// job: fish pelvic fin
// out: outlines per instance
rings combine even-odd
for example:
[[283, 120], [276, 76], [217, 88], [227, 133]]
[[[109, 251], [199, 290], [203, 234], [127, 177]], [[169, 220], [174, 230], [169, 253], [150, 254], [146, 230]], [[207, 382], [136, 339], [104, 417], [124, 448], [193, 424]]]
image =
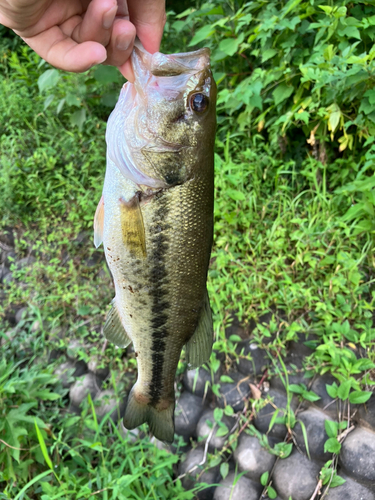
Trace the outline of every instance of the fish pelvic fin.
[[197, 327], [193, 335], [187, 343], [186, 346], [186, 360], [188, 369], [197, 368], [209, 360], [212, 351], [213, 339], [213, 329], [212, 316], [207, 289], [205, 295], [204, 302]]
[[123, 326], [117, 309], [115, 299], [113, 299], [111, 309], [108, 314], [103, 330], [104, 335], [109, 341], [113, 343], [119, 347], [124, 348], [128, 346], [132, 342], [128, 335]]
[[97, 249], [100, 246], [103, 241], [103, 237], [104, 215], [104, 200], [103, 196], [102, 196], [99, 202], [95, 213], [94, 222], [94, 244]]
[[129, 430], [131, 430], [146, 422], [149, 426], [150, 432], [158, 439], [163, 442], [172, 443], [174, 439], [174, 414], [175, 404], [174, 400], [166, 401], [164, 405], [162, 400], [156, 407], [152, 406], [147, 402], [142, 402], [143, 399], [148, 401], [149, 397], [137, 394], [136, 384], [129, 394], [123, 422], [125, 427]]

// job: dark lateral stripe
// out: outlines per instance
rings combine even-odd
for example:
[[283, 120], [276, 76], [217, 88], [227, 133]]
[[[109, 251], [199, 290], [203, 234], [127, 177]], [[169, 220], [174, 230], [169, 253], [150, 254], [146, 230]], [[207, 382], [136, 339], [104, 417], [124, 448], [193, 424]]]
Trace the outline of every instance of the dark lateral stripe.
[[167, 312], [170, 306], [166, 297], [168, 293], [164, 287], [167, 285], [166, 254], [169, 247], [168, 237], [164, 233], [168, 226], [164, 223], [168, 210], [165, 201], [162, 196], [155, 202], [159, 205], [155, 212], [153, 220], [153, 226], [158, 228], [158, 232], [153, 235], [149, 258], [152, 260], [152, 266], [150, 272], [152, 306], [151, 310], [152, 314], [151, 324], [152, 338], [152, 376], [149, 390], [149, 394], [151, 398], [150, 404], [156, 406], [159, 402], [161, 398], [163, 387], [163, 369], [166, 343], [165, 338], [169, 335], [166, 326], [168, 318]]

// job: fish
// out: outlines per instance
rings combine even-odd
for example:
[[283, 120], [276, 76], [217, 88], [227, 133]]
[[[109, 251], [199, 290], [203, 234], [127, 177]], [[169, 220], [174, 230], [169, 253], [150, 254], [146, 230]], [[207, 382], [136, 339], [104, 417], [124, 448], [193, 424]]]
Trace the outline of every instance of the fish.
[[103, 242], [105, 256], [114, 281], [115, 295], [103, 329], [107, 339], [123, 349], [132, 343], [137, 361], [138, 371], [137, 379], [128, 396], [123, 422], [126, 429], [131, 430], [147, 421], [151, 433], [159, 440], [170, 443], [174, 440], [175, 375], [183, 346], [189, 370], [208, 361], [213, 346], [213, 324], [206, 283], [213, 237], [214, 178], [214, 148], [216, 124], [216, 86], [210, 66], [210, 52], [206, 47], [193, 52], [173, 54], [148, 53], [137, 40], [131, 58], [136, 82], [124, 84], [118, 101], [108, 120], [106, 133], [107, 161], [103, 192], [94, 217], [94, 243], [97, 248]]

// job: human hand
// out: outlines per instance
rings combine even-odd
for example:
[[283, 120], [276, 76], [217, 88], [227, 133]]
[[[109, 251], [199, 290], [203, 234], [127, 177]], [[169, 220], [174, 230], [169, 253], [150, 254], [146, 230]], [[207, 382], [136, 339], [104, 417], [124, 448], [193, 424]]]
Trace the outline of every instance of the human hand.
[[128, 80], [133, 81], [134, 77], [129, 58], [133, 48], [134, 38], [138, 36], [146, 50], [152, 53], [159, 49], [165, 22], [165, 0], [95, 0], [0, 0], [0, 23], [14, 30], [32, 49], [53, 66], [67, 71], [82, 72], [96, 64], [103, 63], [117, 66]]

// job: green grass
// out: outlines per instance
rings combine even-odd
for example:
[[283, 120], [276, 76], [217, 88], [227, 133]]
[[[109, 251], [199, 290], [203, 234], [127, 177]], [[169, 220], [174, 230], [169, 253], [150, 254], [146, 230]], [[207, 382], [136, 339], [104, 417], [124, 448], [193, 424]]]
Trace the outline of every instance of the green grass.
[[[29, 49], [20, 47], [13, 52], [1, 49], [0, 104], [0, 206], [3, 224], [17, 228], [17, 255], [35, 255], [36, 263], [30, 268], [12, 269], [18, 280], [7, 289], [1, 313], [4, 317], [12, 305], [27, 305], [29, 314], [18, 325], [11, 342], [4, 338], [9, 326], [3, 321], [0, 332], [3, 339], [0, 382], [0, 483], [3, 489], [0, 499], [121, 498], [192, 498], [193, 494], [183, 490], [179, 481], [173, 482], [176, 461], [181, 457], [156, 449], [147, 436], [134, 444], [123, 438], [107, 416], [99, 425], [89, 401], [78, 416], [61, 411], [68, 403], [67, 393], [51, 374], [58, 361], [47, 357], [51, 349], [65, 350], [72, 338], [83, 338], [91, 347], [77, 351], [87, 362], [94, 354], [110, 364], [112, 378], [106, 383], [124, 397], [123, 374], [135, 375], [136, 360], [109, 345], [103, 355], [101, 329], [114, 290], [100, 250], [95, 251], [92, 242], [92, 220], [101, 192], [105, 168], [105, 120], [109, 111], [103, 98], [121, 85], [117, 76], [93, 70], [84, 75], [61, 75], [55, 86], [39, 92], [38, 79], [48, 68]], [[300, 333], [314, 334], [313, 353], [305, 362], [310, 374], [330, 372], [337, 378], [331, 389], [333, 396], [353, 403], [368, 397], [374, 385], [374, 271], [373, 186], [369, 183], [375, 149], [370, 139], [364, 152], [333, 158], [323, 166], [296, 138], [296, 151], [284, 152], [266, 134], [238, 131], [236, 114], [229, 114], [221, 105], [216, 152], [215, 237], [208, 283], [216, 335], [215, 350], [224, 355], [225, 367], [235, 363], [238, 338], [226, 338], [225, 332], [234, 311], [246, 326], [266, 312], [277, 312], [269, 324], [256, 326], [253, 339], [267, 349], [273, 359], [282, 359], [288, 343]], [[250, 424], [253, 413], [267, 402], [252, 400], [245, 412], [238, 416], [238, 426], [224, 450], [234, 449], [241, 428]], [[222, 475], [226, 475], [225, 453], [207, 456], [210, 465], [222, 463]], [[224, 435], [222, 416], [234, 414], [230, 406], [214, 415]], [[292, 391], [308, 396], [308, 389], [289, 387], [287, 376], [281, 369], [289, 395]], [[282, 418], [292, 431], [296, 419], [290, 408]], [[273, 452], [284, 458], [292, 450], [287, 442]], [[74, 113], [84, 108], [86, 119], [78, 128]], [[220, 368], [219, 355], [213, 354], [209, 368], [214, 372]], [[327, 483], [334, 467], [330, 463], [324, 470]], [[63, 98], [66, 103], [58, 115], [56, 108]], [[369, 360], [357, 361], [359, 349]], [[182, 358], [178, 371], [179, 377], [186, 367]], [[52, 94], [54, 99], [46, 108], [46, 99]], [[38, 320], [40, 329], [32, 328]]]

